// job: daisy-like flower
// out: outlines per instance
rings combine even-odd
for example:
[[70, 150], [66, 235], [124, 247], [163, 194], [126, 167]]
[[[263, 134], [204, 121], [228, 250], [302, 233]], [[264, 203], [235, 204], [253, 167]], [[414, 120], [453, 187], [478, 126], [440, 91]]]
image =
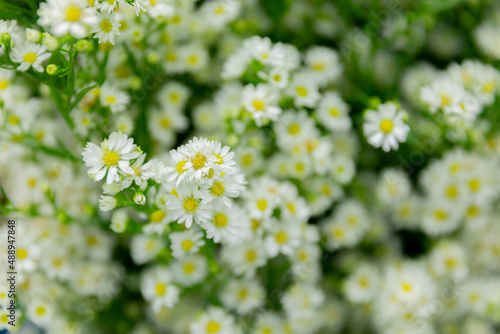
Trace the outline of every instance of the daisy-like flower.
[[185, 286], [190, 286], [196, 284], [200, 282], [206, 277], [208, 273], [208, 269], [207, 258], [199, 254], [193, 254], [176, 261], [172, 265], [172, 267], [175, 279], [176, 282]]
[[169, 152], [174, 167], [166, 167], [166, 173], [168, 174], [167, 178], [167, 182], [176, 181], [176, 185], [179, 185], [184, 179], [187, 175], [186, 170], [184, 167], [188, 162], [188, 158], [183, 155], [179, 151], [182, 147], [182, 146], [176, 149]]
[[246, 188], [242, 185], [244, 182], [242, 174], [237, 174], [233, 177], [229, 176], [223, 177], [213, 177], [212, 183], [208, 183], [208, 188], [204, 192], [204, 197], [209, 201], [215, 204], [231, 207], [232, 203], [231, 198], [236, 198]]
[[126, 93], [117, 88], [116, 88], [106, 83], [100, 88], [100, 96], [99, 94], [101, 104], [105, 107], [109, 107], [112, 113], [123, 112], [126, 108], [130, 101], [130, 96]]
[[278, 116], [282, 111], [278, 105], [279, 99], [279, 95], [268, 85], [264, 84], [260, 84], [256, 86], [249, 84], [243, 89], [242, 96], [243, 104], [246, 110], [251, 113], [257, 125], [262, 127], [262, 119], [276, 120]]
[[190, 334], [232, 334], [236, 333], [233, 316], [226, 313], [222, 308], [212, 307], [201, 316], [201, 318], [190, 324]]
[[219, 141], [214, 141], [212, 149], [213, 149], [213, 154], [217, 159], [215, 162], [217, 168], [223, 171], [231, 173], [235, 171], [235, 167], [236, 163], [233, 159], [234, 159], [234, 152], [231, 152], [229, 146], [223, 146]]
[[262, 305], [264, 301], [265, 292], [260, 282], [248, 279], [232, 279], [221, 291], [220, 299], [225, 307], [235, 310], [238, 314], [243, 315], [250, 313], [253, 310]]
[[375, 147], [381, 147], [386, 153], [392, 149], [398, 149], [399, 143], [406, 141], [407, 135], [410, 129], [408, 125], [403, 120], [405, 113], [397, 108], [397, 106], [393, 103], [380, 104], [377, 111], [369, 109], [365, 116], [365, 122], [363, 125], [363, 129], [364, 133], [367, 137], [370, 144]]
[[145, 12], [147, 11], [143, 4], [143, 0], [135, 0], [133, 3], [134, 8], [137, 16], [141, 13], [139, 12]]
[[176, 304], [179, 299], [179, 288], [172, 284], [173, 276], [168, 268], [159, 266], [148, 270], [143, 273], [141, 279], [141, 292], [146, 300], [152, 303], [153, 310], [157, 312], [163, 307], [171, 308]]
[[172, 220], [177, 220], [178, 224], [185, 223], [186, 228], [190, 228], [193, 222], [194, 221], [199, 224], [206, 222], [210, 216], [209, 210], [211, 206], [206, 200], [202, 199], [202, 195], [197, 185], [193, 185], [181, 185], [175, 189], [175, 193], [167, 203], [167, 209], [172, 211], [171, 216]]
[[212, 239], [217, 243], [222, 242], [226, 244], [234, 244], [244, 239], [250, 235], [250, 222], [246, 216], [244, 211], [236, 206], [230, 208], [222, 207], [216, 207], [210, 220], [209, 220], [201, 226], [206, 230], [207, 238]]
[[102, 13], [106, 13], [110, 14], [115, 11], [118, 7], [125, 3], [125, 1], [123, 0], [102, 0], [97, 6], [97, 7], [101, 12]]
[[25, 41], [25, 43], [17, 46], [12, 49], [11, 56], [12, 61], [20, 64], [17, 68], [17, 70], [22, 71], [27, 71], [31, 67], [35, 70], [39, 72], [43, 72], [44, 70], [42, 63], [49, 58], [50, 58], [51, 54], [46, 51], [46, 46]]
[[106, 177], [106, 183], [110, 184], [114, 181], [120, 181], [120, 175], [132, 175], [136, 173], [130, 166], [131, 160], [138, 158], [140, 154], [136, 149], [133, 139], [120, 132], [113, 132], [108, 139], [104, 140], [99, 146], [92, 143], [88, 143], [82, 154], [86, 166], [90, 168], [88, 171], [89, 176], [96, 181], [100, 181]]
[[194, 228], [184, 231], [171, 233], [169, 237], [170, 239], [170, 247], [172, 251], [172, 255], [176, 258], [180, 259], [186, 256], [186, 255], [196, 253], [199, 249], [199, 248], [205, 244], [205, 241], [203, 239], [203, 233], [200, 231]]
[[51, 33], [60, 38], [69, 32], [74, 38], [83, 38], [87, 36], [88, 32], [87, 27], [94, 23], [96, 19], [95, 9], [88, 7], [88, 2], [85, 0], [49, 0], [45, 3], [41, 3], [37, 13], [40, 18], [37, 22], [42, 26], [51, 28]]
[[178, 148], [178, 152], [187, 158], [187, 163], [183, 167], [187, 172], [191, 180], [194, 179], [199, 180], [210, 173], [211, 168], [214, 166], [215, 162], [219, 160], [213, 153], [213, 143], [205, 138], [199, 138], [195, 137], [185, 145]]
[[119, 30], [120, 24], [115, 18], [114, 13], [108, 13], [104, 12], [104, 13], [97, 14], [98, 21], [92, 25], [91, 32], [95, 33], [95, 37], [99, 39], [99, 43], [104, 43], [108, 42], [114, 45], [114, 40], [115, 36], [120, 34]]

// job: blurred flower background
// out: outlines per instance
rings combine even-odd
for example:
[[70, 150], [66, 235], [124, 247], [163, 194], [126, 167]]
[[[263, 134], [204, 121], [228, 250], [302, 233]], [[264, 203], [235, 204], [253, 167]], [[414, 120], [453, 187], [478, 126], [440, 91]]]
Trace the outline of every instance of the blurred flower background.
[[[386, 334], [492, 334], [500, 332], [500, 99], [500, 4], [493, 0], [49, 0], [0, 0], [0, 333], [235, 334], [381, 333]], [[6, 278], [15, 266], [15, 297]]]

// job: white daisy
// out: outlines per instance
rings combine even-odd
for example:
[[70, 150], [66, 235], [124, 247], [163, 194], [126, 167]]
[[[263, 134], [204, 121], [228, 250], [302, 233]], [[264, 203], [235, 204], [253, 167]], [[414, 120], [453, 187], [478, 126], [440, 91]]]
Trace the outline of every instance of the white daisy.
[[177, 220], [178, 224], [185, 223], [186, 227], [189, 229], [194, 221], [199, 224], [207, 222], [210, 217], [210, 211], [211, 205], [204, 200], [200, 191], [197, 185], [181, 185], [175, 189], [176, 193], [170, 196], [171, 198], [167, 203], [167, 209], [172, 211], [170, 213], [172, 220]]
[[43, 72], [44, 70], [42, 63], [49, 58], [50, 58], [51, 54], [46, 51], [46, 47], [43, 45], [35, 44], [25, 40], [25, 44], [20, 44], [13, 48], [10, 55], [13, 61], [20, 64], [17, 68], [17, 70], [22, 71], [27, 71], [31, 67], [35, 70], [39, 72]]
[[87, 36], [88, 32], [88, 26], [94, 23], [96, 19], [95, 9], [88, 7], [88, 2], [85, 0], [49, 0], [46, 2], [41, 3], [38, 12], [39, 19], [38, 22], [41, 26], [50, 27], [52, 34], [58, 37], [61, 37], [69, 33], [76, 38], [83, 38]]
[[251, 113], [257, 125], [262, 126], [263, 119], [276, 120], [278, 116], [282, 111], [278, 104], [280, 96], [268, 85], [264, 84], [260, 84], [256, 86], [249, 84], [243, 89], [242, 98], [243, 104], [246, 110]]
[[396, 105], [392, 103], [380, 104], [377, 110], [367, 110], [365, 117], [365, 122], [363, 126], [364, 135], [368, 137], [368, 142], [375, 147], [382, 147], [383, 150], [387, 152], [393, 149], [398, 149], [400, 142], [406, 141], [407, 135], [410, 129], [403, 119], [405, 115], [404, 111], [400, 111]]
[[220, 242], [227, 244], [235, 244], [246, 238], [250, 235], [250, 222], [242, 209], [236, 206], [229, 207], [216, 206], [213, 211], [213, 216], [205, 223], [201, 225], [206, 230], [207, 238], [212, 239], [217, 243]]
[[126, 93], [115, 87], [105, 82], [101, 88], [99, 97], [100, 99], [100, 103], [105, 107], [109, 107], [112, 113], [123, 112], [126, 108], [130, 102], [130, 96]]
[[99, 39], [99, 43], [104, 43], [108, 42], [114, 45], [114, 40], [115, 36], [120, 34], [119, 30], [120, 24], [115, 18], [114, 13], [107, 13], [105, 12], [97, 14], [98, 21], [94, 24], [93, 24], [91, 29], [91, 33], [95, 33], [95, 37]]
[[188, 230], [180, 232], [174, 232], [169, 235], [170, 241], [170, 247], [172, 251], [172, 254], [175, 258], [180, 259], [186, 256], [186, 255], [195, 253], [206, 243], [203, 239], [203, 233], [193, 227]]
[[173, 283], [173, 276], [169, 269], [165, 267], [157, 266], [143, 272], [141, 276], [141, 281], [140, 290], [145, 299], [151, 303], [154, 311], [157, 312], [163, 307], [171, 308], [178, 302], [180, 291]]
[[119, 132], [113, 132], [108, 139], [104, 140], [99, 146], [89, 142], [82, 153], [85, 165], [90, 168], [87, 173], [96, 181], [101, 181], [106, 175], [106, 183], [110, 184], [114, 181], [120, 181], [120, 175], [135, 174], [134, 170], [130, 166], [131, 160], [138, 158], [140, 153], [135, 150], [136, 146], [133, 142], [133, 138], [128, 138], [128, 136]]
[[234, 320], [233, 316], [227, 313], [221, 308], [215, 307], [210, 307], [201, 317], [190, 324], [190, 334], [232, 334], [236, 333], [235, 328]]

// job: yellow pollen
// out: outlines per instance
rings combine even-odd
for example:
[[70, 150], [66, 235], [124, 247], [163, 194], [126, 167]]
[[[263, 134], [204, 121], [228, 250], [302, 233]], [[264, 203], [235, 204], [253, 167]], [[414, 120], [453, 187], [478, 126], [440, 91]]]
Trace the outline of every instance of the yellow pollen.
[[107, 96], [109, 97], [106, 97], [105, 101], [108, 103], [112, 104], [116, 103], [116, 97], [112, 96]]
[[267, 208], [268, 204], [266, 200], [264, 199], [262, 199], [257, 202], [257, 208], [261, 211], [265, 211]]
[[151, 220], [151, 222], [156, 223], [160, 222], [165, 218], [166, 214], [165, 212], [161, 210], [158, 210], [152, 213], [150, 218]]
[[185, 263], [183, 267], [184, 271], [186, 274], [190, 274], [194, 272], [195, 271], [195, 267], [194, 264], [190, 263]]
[[359, 282], [360, 286], [364, 288], [365, 288], [369, 286], [369, 281], [364, 277], [360, 279]]
[[183, 242], [182, 240], [181, 246], [184, 251], [188, 251], [191, 250], [194, 245], [193, 241], [189, 240], [184, 240]]
[[20, 124], [20, 118], [18, 116], [14, 115], [10, 115], [8, 118], [8, 122], [13, 125], [17, 125]]
[[329, 110], [329, 114], [333, 117], [338, 117], [339, 115], [340, 114], [338, 109], [336, 108], [330, 108]]
[[53, 264], [55, 267], [59, 267], [61, 266], [63, 262], [62, 260], [58, 258], [59, 259], [55, 259], [53, 260]]
[[241, 162], [243, 166], [247, 166], [251, 165], [253, 161], [253, 157], [249, 154], [247, 154], [242, 157]]
[[300, 173], [301, 173], [305, 170], [305, 166], [304, 163], [297, 163], [295, 166], [295, 170]]
[[160, 121], [160, 126], [163, 128], [169, 128], [171, 124], [170, 119], [167, 117], [162, 117]]
[[45, 308], [41, 306], [40, 306], [36, 308], [36, 311], [35, 311], [38, 316], [43, 316], [46, 312]]
[[443, 210], [439, 210], [435, 212], [435, 215], [436, 219], [440, 220], [444, 220], [448, 217], [447, 216], [446, 212], [442, 211]]
[[110, 151], [104, 154], [103, 160], [104, 164], [109, 167], [117, 165], [120, 160], [120, 155], [115, 151]]
[[249, 250], [248, 252], [247, 250], [246, 256], [246, 260], [249, 262], [254, 262], [256, 260], [257, 256], [256, 252], [253, 250]]
[[288, 128], [288, 130], [289, 134], [294, 135], [298, 134], [301, 130], [300, 126], [297, 124], [291, 124]]
[[444, 94], [440, 94], [441, 102], [442, 107], [450, 106], [451, 104], [451, 99], [448, 95]]
[[215, 196], [220, 196], [225, 193], [224, 192], [225, 189], [223, 183], [218, 181], [214, 183], [210, 189], [210, 192]]
[[496, 86], [495, 83], [496, 82], [490, 81], [483, 84], [482, 89], [484, 93], [492, 93], [495, 89]]
[[469, 188], [473, 191], [475, 192], [479, 190], [480, 186], [481, 185], [479, 180], [475, 179], [469, 181]]
[[251, 227], [252, 231], [256, 232], [255, 231], [261, 226], [261, 221], [256, 219], [251, 219]]
[[406, 283], [405, 282], [402, 286], [402, 289], [406, 292], [411, 292], [412, 290], [412, 286], [410, 284]]
[[220, 328], [220, 325], [216, 322], [212, 321], [207, 324], [206, 329], [207, 333], [211, 334], [219, 332]]
[[191, 64], [195, 64], [199, 61], [198, 60], [197, 56], [193, 55], [188, 57], [188, 62]]
[[276, 241], [281, 244], [286, 242], [288, 238], [287, 234], [284, 232], [280, 232], [275, 235], [275, 237]]
[[388, 119], [385, 119], [381, 121], [380, 126], [380, 130], [386, 134], [390, 133], [392, 130], [394, 126], [393, 122], [392, 121]]
[[286, 206], [291, 213], [295, 213], [296, 209], [294, 203], [290, 202], [291, 203], [287, 203]]
[[66, 20], [70, 22], [75, 22], [79, 20], [81, 16], [82, 12], [80, 8], [75, 6], [71, 6], [66, 9]]
[[0, 317], [0, 321], [5, 324], [8, 323], [9, 318], [8, 318], [6, 313], [5, 313]]
[[263, 111], [265, 107], [265, 105], [263, 101], [261, 100], [254, 100], [252, 103], [252, 105], [256, 111]]
[[457, 263], [457, 260], [452, 258], [453, 259], [447, 259], [445, 262], [447, 267], [452, 268], [456, 267]]
[[190, 198], [185, 199], [183, 205], [184, 210], [189, 212], [193, 212], [197, 209], [199, 204], [198, 203], [194, 198], [190, 197]]
[[175, 62], [177, 58], [175, 53], [173, 52], [167, 52], [165, 57], [167, 61], [171, 62]]
[[204, 167], [207, 160], [206, 156], [198, 152], [191, 160], [194, 169], [200, 169]]
[[219, 164], [220, 165], [224, 162], [222, 156], [221, 156], [218, 154], [214, 154], [214, 156], [218, 159], [215, 163]]
[[113, 27], [111, 21], [108, 19], [104, 19], [100, 24], [100, 28], [103, 32], [107, 33], [111, 32]]
[[186, 161], [179, 161], [176, 166], [176, 169], [179, 174], [181, 174], [185, 172], [185, 169], [183, 169], [184, 165], [188, 162]]
[[323, 63], [319, 62], [317, 63], [316, 63], [311, 67], [316, 71], [320, 71], [324, 70], [325, 66]]
[[296, 91], [299, 96], [304, 97], [308, 95], [308, 92], [306, 88], [301, 86], [296, 88]]
[[7, 89], [10, 84], [10, 82], [6, 80], [0, 80], [0, 90], [4, 90]]
[[87, 240], [87, 244], [90, 245], [96, 245], [97, 243], [97, 238], [94, 236], [92, 235], [88, 237]]
[[29, 187], [32, 188], [34, 188], [36, 186], [37, 182], [38, 181], [34, 178], [29, 178], [27, 182]]
[[37, 59], [37, 57], [36, 53], [31, 52], [24, 54], [23, 61], [25, 62], [33, 64]]
[[177, 197], [179, 197], [177, 192], [176, 189], [173, 189], [171, 192], [171, 194]]
[[334, 237], [338, 239], [342, 239], [344, 236], [344, 231], [340, 228], [336, 228], [333, 232]]
[[469, 207], [467, 211], [467, 216], [469, 217], [473, 217], [477, 216], [477, 215], [479, 212], [478, 208], [475, 206], [473, 205]]
[[156, 294], [160, 296], [161, 296], [165, 295], [166, 291], [166, 284], [162, 283], [158, 283], [156, 286]]
[[214, 224], [217, 228], [221, 228], [226, 226], [228, 223], [228, 218], [222, 213], [216, 213], [214, 217]]
[[180, 98], [178, 94], [176, 93], [172, 93], [170, 96], [171, 103], [172, 102], [178, 102]]
[[458, 190], [456, 188], [451, 186], [447, 188], [447, 192], [446, 193], [449, 198], [456, 198], [458, 195]]
[[224, 13], [225, 11], [223, 7], [221, 6], [217, 6], [214, 11], [215, 14], [220, 15]]
[[238, 294], [238, 298], [239, 300], [243, 300], [247, 298], [248, 294], [247, 290], [243, 289], [240, 289]]
[[25, 259], [28, 255], [27, 251], [24, 249], [21, 248], [17, 250], [17, 258], [21, 260]]
[[275, 74], [273, 77], [273, 80], [277, 82], [279, 82], [281, 80], [281, 76], [279, 74]]

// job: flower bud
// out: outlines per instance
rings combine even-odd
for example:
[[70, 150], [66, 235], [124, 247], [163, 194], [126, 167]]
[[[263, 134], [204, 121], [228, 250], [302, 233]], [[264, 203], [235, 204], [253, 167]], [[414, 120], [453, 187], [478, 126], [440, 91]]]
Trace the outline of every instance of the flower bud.
[[50, 51], [54, 51], [59, 48], [59, 41], [53, 36], [47, 33], [43, 33], [43, 43], [47, 48]]
[[146, 201], [146, 197], [143, 193], [137, 192], [134, 197], [133, 199], [136, 204], [140, 205], [144, 205]]
[[58, 66], [54, 64], [49, 64], [46, 69], [46, 70], [49, 75], [53, 75], [53, 76], [58, 74], [59, 70]]
[[76, 50], [79, 52], [84, 53], [89, 52], [92, 48], [92, 47], [91, 43], [87, 40], [79, 40], [76, 45]]
[[99, 209], [102, 211], [109, 211], [113, 210], [116, 206], [117, 205], [117, 201], [114, 197], [110, 196], [101, 196], [100, 200], [99, 201]]
[[1, 43], [6, 45], [10, 43], [11, 39], [11, 37], [10, 33], [6, 32], [0, 35], [0, 41]]
[[41, 33], [37, 30], [27, 28], [25, 32], [27, 40], [34, 43], [38, 43], [41, 39], [42, 37], [42, 33]]
[[116, 210], [118, 211], [114, 212], [111, 218], [111, 222], [110, 226], [111, 230], [112, 230], [117, 233], [121, 233], [125, 231], [128, 219], [128, 216], [125, 210]]

